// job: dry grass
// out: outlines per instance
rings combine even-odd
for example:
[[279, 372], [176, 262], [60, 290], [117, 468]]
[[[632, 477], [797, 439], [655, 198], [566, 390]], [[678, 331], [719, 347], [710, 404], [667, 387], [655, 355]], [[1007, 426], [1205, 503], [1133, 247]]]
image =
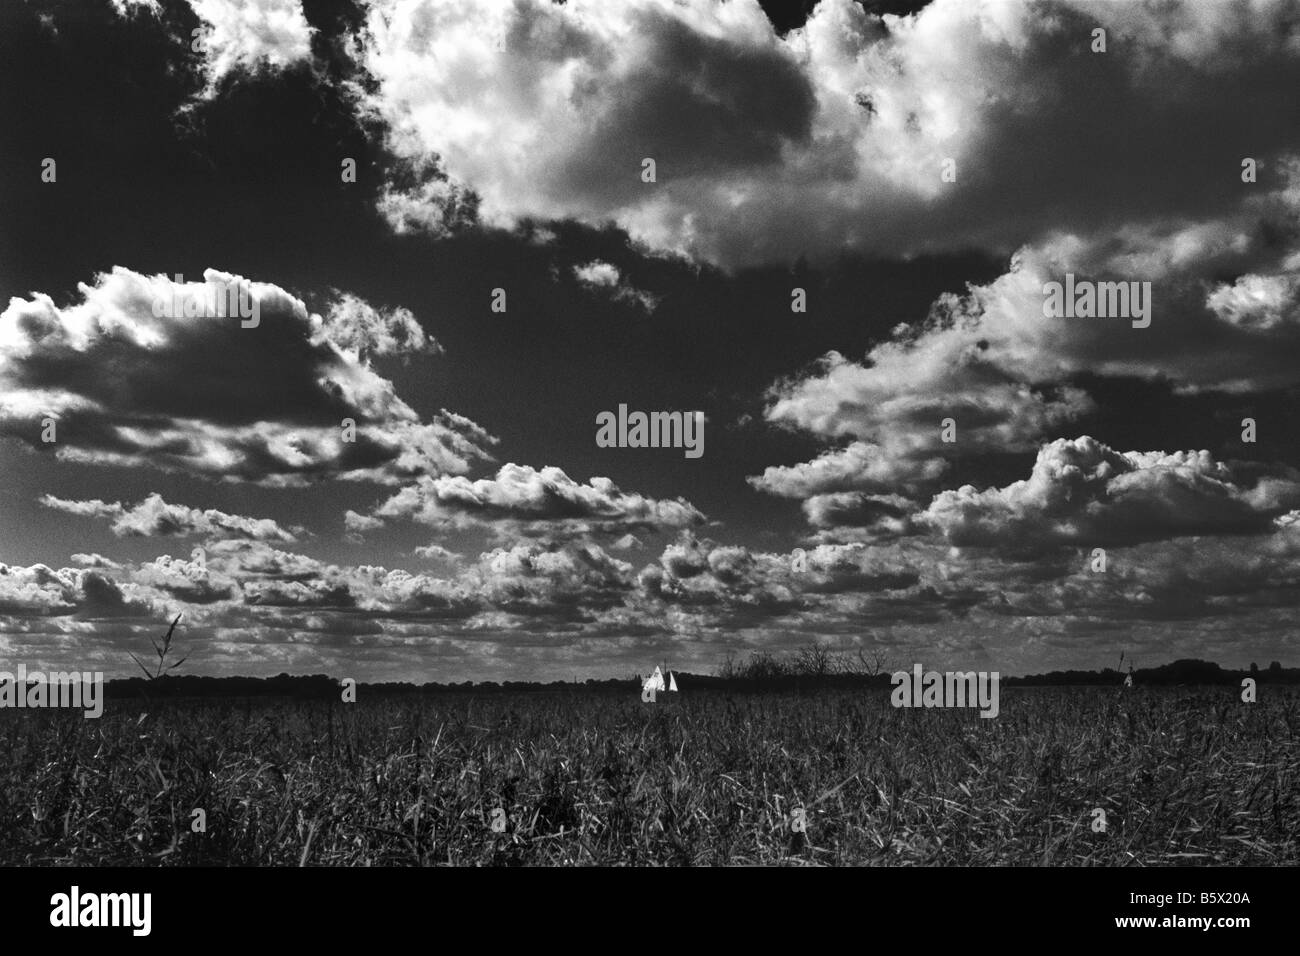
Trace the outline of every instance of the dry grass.
[[[1243, 705], [1232, 690], [1003, 689], [1001, 716], [983, 720], [973, 711], [894, 710], [884, 693], [839, 691], [824, 695], [687, 693], [651, 707], [632, 690], [620, 697], [588, 692], [380, 699], [357, 703], [173, 702], [151, 720], [120, 701], [96, 721], [60, 712], [6, 712], [0, 719], [0, 864], [544, 865], [621, 864], [1297, 864], [1300, 699], [1294, 691], [1265, 688], [1259, 704]], [[794, 806], [806, 807], [807, 835], [792, 833], [785, 821]], [[497, 805], [511, 816], [506, 832], [494, 834], [488, 824]], [[207, 833], [191, 833], [190, 812], [197, 806], [207, 811]], [[1090, 810], [1107, 810], [1107, 832], [1092, 833]]]

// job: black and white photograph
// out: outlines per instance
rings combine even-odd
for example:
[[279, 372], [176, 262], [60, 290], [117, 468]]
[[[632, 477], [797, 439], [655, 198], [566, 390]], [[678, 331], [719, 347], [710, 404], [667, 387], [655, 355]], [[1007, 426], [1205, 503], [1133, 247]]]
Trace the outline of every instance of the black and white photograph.
[[106, 874], [132, 871], [158, 894], [203, 870], [256, 869], [289, 894], [369, 867], [416, 894], [417, 869], [829, 869], [959, 872], [969, 895], [1014, 870], [1031, 886], [1093, 869], [1117, 889], [1069, 904], [1114, 938], [1166, 927], [1238, 946], [1265, 922], [1233, 875], [1300, 864], [1300, 1], [1271, 0], [0, 0], [0, 863], [6, 883], [53, 882], [23, 922], [127, 940], [152, 934], [149, 893], [122, 893]]

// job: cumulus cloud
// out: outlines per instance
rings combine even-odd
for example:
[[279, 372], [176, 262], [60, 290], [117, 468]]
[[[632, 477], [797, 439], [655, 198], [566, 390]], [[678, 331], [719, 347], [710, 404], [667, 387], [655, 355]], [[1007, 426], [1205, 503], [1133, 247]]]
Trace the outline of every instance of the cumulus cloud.
[[173, 558], [169, 556], [160, 556], [152, 562], [137, 567], [130, 573], [133, 583], [153, 588], [181, 601], [196, 604], [208, 604], [233, 597], [237, 586], [231, 578], [210, 571], [204, 563]]
[[381, 84], [374, 105], [395, 131], [392, 144], [399, 153], [440, 154], [449, 175], [481, 196], [480, 214], [487, 222], [510, 223], [522, 217], [607, 219], [617, 210], [633, 210], [652, 194], [639, 191], [642, 158], [655, 156], [664, 170], [660, 178], [720, 175], [777, 161], [784, 141], [807, 137], [813, 106], [812, 90], [791, 55], [783, 51], [757, 4], [716, 5], [651, 3], [610, 6], [581, 3], [564, 7], [534, 1], [508, 5], [393, 2], [373, 5], [363, 61]]
[[1300, 505], [1300, 473], [1290, 467], [1218, 462], [1208, 451], [1120, 453], [1085, 435], [1077, 440], [1055, 440], [1041, 449], [1029, 478], [1007, 486], [980, 491], [969, 485], [939, 493], [918, 520], [958, 546], [992, 547], [1028, 552], [1067, 545], [1105, 547], [1194, 535], [1263, 533], [1272, 529], [1274, 519]]
[[912, 527], [911, 514], [913, 502], [900, 495], [871, 495], [859, 492], [839, 492], [814, 495], [803, 502], [802, 508], [810, 524], [818, 529], [852, 527], [870, 529], [879, 536], [910, 533]]
[[190, 6], [203, 22], [200, 40], [208, 82], [207, 96], [213, 95], [219, 83], [231, 73], [253, 71], [264, 66], [280, 69], [310, 58], [312, 32], [305, 17], [300, 0], [189, 0]]
[[[1178, 632], [1192, 632], [1196, 641], [1209, 641], [1227, 650], [1241, 638], [1243, 630], [1275, 631], [1293, 617], [1300, 596], [1293, 582], [1300, 567], [1299, 511], [1279, 516], [1263, 533], [1184, 537], [1139, 543], [1110, 550], [1106, 573], [1092, 573], [1086, 560], [1079, 560], [1069, 573], [1056, 573], [998, 588], [998, 599], [988, 603], [989, 613], [1010, 620], [1021, 619], [1040, 629], [1043, 620], [1060, 621], [1079, 633], [1104, 634], [1107, 628], [1122, 627], [1127, 635], [1141, 633], [1142, 625], [1179, 621]], [[1179, 635], [1152, 629], [1145, 632], [1162, 657]], [[1236, 618], [1230, 629], [1225, 629], [1221, 617]]]
[[129, 15], [141, 10], [156, 13], [160, 11], [159, 0], [111, 0], [116, 12], [121, 15]]
[[112, 519], [111, 529], [118, 537], [182, 537], [198, 535], [213, 537], [232, 537], [281, 542], [294, 542], [303, 529], [288, 530], [272, 519], [247, 517], [229, 514], [215, 509], [202, 510], [181, 505], [170, 504], [155, 492], [136, 505], [128, 506], [119, 502], [107, 503], [98, 499], [79, 501], [59, 498], [47, 493], [38, 500], [46, 507], [81, 516]]
[[622, 602], [632, 583], [633, 566], [614, 557], [597, 545], [587, 544], [562, 548], [531, 543], [525, 543], [506, 548], [499, 548], [481, 555], [476, 565], [466, 571], [464, 580], [496, 608], [509, 613], [542, 613], [582, 619], [596, 611]]
[[1291, 274], [1264, 276], [1251, 274], [1240, 277], [1231, 285], [1223, 284], [1212, 290], [1206, 298], [1206, 306], [1223, 321], [1251, 331], [1266, 332], [1280, 331], [1287, 325], [1294, 327], [1300, 320], [1300, 274]]
[[[540, 617], [589, 620], [595, 611], [618, 604], [633, 588], [633, 568], [594, 545], [563, 546], [526, 543], [490, 551], [444, 577], [370, 565], [340, 566], [249, 541], [224, 541], [210, 546], [205, 561], [179, 559], [164, 555], [151, 562], [124, 568], [124, 586], [162, 601], [183, 601], [196, 606], [193, 621], [228, 626], [255, 623], [260, 627], [292, 630], [296, 620], [281, 616], [285, 609], [310, 609], [325, 619], [335, 616], [384, 622], [462, 622], [481, 617], [484, 621]], [[43, 595], [52, 608], [41, 613], [70, 613], [70, 599], [47, 588]], [[448, 564], [457, 565], [460, 557], [445, 551]]]
[[574, 275], [581, 283], [592, 286], [611, 288], [616, 288], [620, 280], [620, 275], [616, 266], [597, 260], [574, 268]]
[[592, 636], [750, 625], [767, 618], [816, 613], [827, 622], [864, 614], [864, 605], [851, 595], [893, 606], [929, 600], [931, 616], [944, 600], [922, 584], [916, 545], [909, 550], [827, 545], [809, 551], [805, 565], [796, 571], [791, 554], [774, 554], [697, 539], [687, 533], [641, 570], [592, 542], [525, 542], [494, 548], [469, 561], [441, 549], [425, 549], [449, 567], [441, 576], [370, 565], [337, 565], [251, 540], [217, 540], [188, 559], [164, 555], [146, 563], [121, 563], [111, 572], [0, 567], [0, 626], [15, 634], [39, 619], [47, 630], [66, 631], [78, 622], [134, 616], [140, 623], [155, 622], [183, 607], [191, 633], [242, 633], [296, 640], [299, 629], [335, 634], [379, 633], [404, 642], [411, 626], [434, 628], [421, 636], [468, 629], [486, 639], [503, 639], [549, 627]]
[[494, 477], [473, 480], [460, 476], [421, 479], [397, 492], [373, 511], [372, 518], [406, 518], [437, 527], [464, 527], [490, 523], [500, 534], [505, 529], [521, 534], [564, 536], [591, 534], [620, 535], [640, 529], [657, 531], [686, 528], [703, 523], [705, 517], [685, 499], [656, 500], [634, 492], [623, 492], [609, 478], [593, 477], [585, 485], [570, 478], [562, 469], [550, 466], [539, 469], [511, 463], [503, 466]]
[[381, 528], [384, 523], [381, 519], [361, 514], [350, 509], [345, 512], [344, 519], [345, 528], [355, 536], [359, 536], [365, 532]]
[[655, 609], [653, 617], [669, 621], [674, 630], [697, 633], [717, 629], [771, 628], [775, 625], [841, 633], [856, 632], [865, 621], [893, 616], [899, 620], [934, 620], [971, 601], [965, 588], [944, 587], [949, 594], [940, 593], [926, 577], [934, 577], [938, 565], [933, 548], [917, 544], [897, 544], [886, 547], [848, 544], [827, 544], [791, 553], [764, 552], [699, 538], [685, 532], [679, 540], [666, 547], [657, 562], [646, 566], [637, 576], [639, 606]]
[[586, 264], [573, 267], [573, 273], [578, 282], [589, 289], [599, 290], [609, 295], [616, 301], [631, 303], [648, 312], [654, 311], [658, 301], [656, 297], [648, 293], [625, 284], [617, 267], [601, 260], [595, 260]]
[[913, 588], [922, 583], [926, 567], [933, 571], [933, 558], [924, 556], [919, 545], [877, 547], [860, 544], [821, 544], [802, 553], [802, 565], [796, 566], [792, 556], [789, 567], [797, 570], [795, 577], [801, 589], [809, 593], [830, 594], [852, 592], [900, 591]]
[[205, 547], [206, 563], [239, 580], [254, 579], [303, 580], [321, 576], [327, 572], [329, 565], [309, 556], [276, 548], [265, 542], [231, 539], [212, 542]]
[[100, 570], [83, 568], [54, 570], [41, 563], [27, 567], [0, 564], [0, 616], [72, 616], [79, 620], [95, 621], [126, 618], [149, 619], [157, 616], [152, 606], [135, 596], [135, 589], [129, 585], [123, 586]]
[[744, 547], [724, 545], [688, 534], [665, 548], [658, 563], [646, 566], [638, 575], [638, 586], [648, 596], [670, 603], [690, 606], [719, 605], [756, 614], [767, 615], [790, 612], [802, 606], [803, 600], [793, 579], [790, 560], [780, 556], [753, 552]]
[[336, 297], [323, 318], [322, 327], [324, 334], [340, 348], [348, 349], [362, 356], [425, 353], [441, 354], [443, 350], [436, 341], [428, 337], [410, 310], [400, 307], [390, 310], [379, 310], [352, 294], [335, 292]]
[[[749, 478], [750, 484], [761, 490], [784, 497], [801, 498], [832, 493], [866, 490], [882, 490], [932, 481], [940, 476], [948, 464], [939, 458], [915, 459], [891, 456], [882, 446], [871, 442], [856, 441], [844, 448], [828, 451], [812, 461], [791, 466], [771, 466], [760, 476]], [[833, 352], [826, 362], [828, 370], [831, 363], [844, 361]], [[784, 412], [772, 416], [783, 417]]]
[[121, 564], [98, 553], [74, 553], [69, 557], [74, 563], [85, 567], [115, 570], [122, 568]]
[[418, 556], [433, 561], [441, 561], [453, 564], [462, 561], [462, 556], [441, 545], [431, 544], [415, 548], [414, 553]]
[[[850, 0], [821, 0], [803, 28], [778, 38], [757, 2], [641, 0], [634, 3], [381, 0], [373, 4], [361, 58], [378, 83], [370, 105], [390, 124], [390, 147], [413, 163], [440, 161], [448, 177], [426, 198], [427, 179], [388, 197], [405, 228], [421, 221], [438, 230], [457, 190], [473, 190], [484, 222], [509, 226], [527, 219], [575, 218], [596, 225], [612, 219], [643, 241], [731, 265], [793, 258], [800, 253], [832, 255], [845, 246], [888, 253], [980, 246], [1006, 251], [1060, 227], [1087, 232], [1112, 228], [1115, 208], [1143, 221], [1190, 210], [1214, 215], [1240, 203], [1234, 170], [1216, 171], [1218, 141], [1249, 141], [1263, 163], [1299, 145], [1287, 98], [1265, 92], [1292, 88], [1300, 77], [1300, 39], [1286, 0], [1259, 0], [1223, 16], [1194, 2], [1138, 5], [1004, 0], [935, 0], [910, 17], [876, 16]], [[1090, 50], [1092, 27], [1105, 28], [1111, 51], [1101, 57]], [[645, 157], [657, 161], [654, 184], [640, 178]], [[1220, 132], [1213, 140], [1186, 135], [1208, 124]], [[956, 183], [941, 180], [943, 163], [956, 161]]]
[[[1020, 380], [1014, 370], [999, 368], [986, 357], [988, 342], [952, 338], [941, 330], [917, 337], [910, 331], [900, 331], [895, 338], [872, 349], [863, 365], [832, 351], [802, 375], [774, 385], [764, 416], [773, 423], [802, 430], [826, 440], [853, 439], [852, 443], [797, 466], [773, 466], [749, 482], [759, 489], [792, 498], [847, 491], [895, 492], [932, 484], [947, 469], [947, 456], [1030, 450], [1044, 433], [1092, 409], [1094, 404], [1081, 388]], [[944, 441], [944, 419], [953, 419], [956, 441]]]
[[[1168, 222], [1159, 227], [1126, 227], [1111, 235], [1086, 236], [1062, 233], [1017, 252], [1007, 273], [985, 286], [972, 286], [965, 297], [949, 297], [941, 306], [950, 320], [923, 329], [919, 344], [926, 349], [951, 353], [980, 346], [986, 362], [1003, 374], [1025, 381], [1057, 381], [1084, 373], [1167, 381], [1181, 392], [1209, 391], [1250, 392], [1286, 387], [1297, 382], [1296, 361], [1300, 356], [1300, 311], [1297, 307], [1297, 285], [1300, 281], [1300, 230], [1300, 161], [1287, 162], [1284, 187], [1255, 197], [1235, 213], [1222, 219]], [[1150, 327], [1136, 329], [1124, 318], [1050, 318], [1044, 313], [1045, 285], [1063, 281], [1068, 273], [1085, 282], [1150, 283]], [[1225, 274], [1238, 276], [1233, 282], [1214, 281]]]
[[[0, 431], [67, 460], [95, 464], [146, 466], [274, 486], [302, 485], [325, 476], [393, 484], [420, 475], [464, 472], [496, 440], [468, 419], [445, 411], [426, 423], [353, 348], [381, 353], [420, 342], [406, 316], [395, 312], [385, 320], [348, 299], [324, 320], [279, 287], [208, 269], [202, 282], [179, 282], [118, 267], [79, 287], [81, 301], [60, 309], [48, 295], [12, 299], [0, 317]], [[212, 290], [232, 290], [259, 315], [255, 326], [190, 307], [212, 301]], [[58, 420], [56, 443], [40, 441], [45, 416]], [[355, 441], [348, 441], [345, 419], [355, 426]]]
[[[379, 643], [353, 646], [390, 647], [401, 661], [434, 642], [471, 636], [485, 646], [559, 646], [573, 641], [634, 640], [636, 635], [680, 636], [748, 634], [799, 643], [817, 635], [858, 647], [871, 636], [863, 628], [924, 629], [950, 653], [968, 650], [970, 634], [1026, 636], [1026, 623], [1050, 621], [1053, 631], [1096, 633], [1110, 622], [1126, 624], [1232, 616], [1267, 628], [1270, 615], [1291, 615], [1300, 597], [1292, 582], [1300, 568], [1300, 509], [1280, 514], [1254, 533], [1115, 544], [1108, 574], [1088, 574], [1085, 561], [1042, 556], [1023, 561], [916, 537], [880, 544], [825, 544], [791, 553], [770, 553], [683, 535], [641, 570], [593, 544], [527, 542], [490, 550], [440, 576], [372, 565], [340, 566], [245, 539], [213, 542], [205, 560], [167, 557], [108, 571], [0, 566], [0, 624], [10, 639], [41, 655], [40, 638], [77, 633], [80, 647], [130, 648], [144, 630], [184, 608], [189, 637], [205, 639], [205, 653], [236, 646], [235, 665], [274, 647], [311, 647], [310, 661], [365, 635]], [[1192, 457], [1157, 455], [1149, 467], [1186, 467]], [[1193, 472], [1222, 475], [1215, 462], [1200, 459]], [[1173, 456], [1177, 465], [1154, 465]]]
[[[1222, 219], [1127, 227], [1097, 237], [1060, 233], [1017, 251], [1003, 276], [939, 298], [923, 321], [897, 326], [889, 339], [873, 347], [859, 364], [832, 350], [810, 367], [773, 385], [764, 415], [769, 422], [839, 444], [808, 463], [770, 467], [749, 482], [765, 492], [801, 499], [851, 492], [915, 494], [934, 487], [951, 461], [983, 454], [1032, 451], [1063, 427], [1098, 408], [1095, 399], [1079, 384], [1084, 376], [1158, 382], [1181, 394], [1215, 391], [1249, 393], [1291, 387], [1300, 382], [1300, 235], [1293, 225], [1300, 213], [1300, 163], [1291, 162], [1281, 187], [1256, 197]], [[1072, 276], [1076, 285], [1104, 282], [1139, 283], [1148, 290], [1149, 326], [1134, 327], [1134, 315], [1090, 317], [1052, 314], [1048, 289]], [[844, 504], [845, 498], [805, 506], [811, 517], [826, 518], [826, 504]], [[953, 418], [956, 441], [944, 443], [939, 424]], [[1207, 278], [1236, 274], [1232, 282]]]

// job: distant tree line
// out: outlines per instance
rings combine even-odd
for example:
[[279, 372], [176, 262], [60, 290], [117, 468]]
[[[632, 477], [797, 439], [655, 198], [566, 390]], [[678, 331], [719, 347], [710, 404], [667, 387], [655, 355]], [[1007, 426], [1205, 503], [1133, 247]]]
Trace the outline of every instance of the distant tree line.
[[[787, 684], [820, 680], [829, 683], [889, 683], [892, 673], [911, 670], [912, 662], [898, 664], [888, 660], [878, 651], [868, 656], [862, 649], [851, 655], [817, 645], [811, 645], [782, 655], [766, 651], [754, 651], [741, 660], [730, 654], [718, 669], [718, 678], [728, 682], [767, 684]], [[1262, 683], [1283, 684], [1300, 683], [1300, 668], [1285, 668], [1275, 660], [1263, 671], [1253, 662], [1247, 670], [1225, 669], [1216, 663], [1197, 659], [1180, 659], [1168, 664], [1133, 671], [1134, 684], [1155, 686], [1239, 684], [1244, 677], [1251, 677]], [[1126, 674], [1113, 668], [1108, 667], [1093, 671], [1073, 670], [1050, 672], [1019, 677], [1003, 676], [1000, 681], [1008, 686], [1121, 685]], [[951, 662], [941, 666], [937, 663], [924, 669], [967, 671], [987, 669], [975, 666], [959, 666]]]
[[[730, 654], [712, 676], [674, 670], [681, 691], [709, 688], [728, 690], [759, 689], [809, 689], [823, 687], [889, 687], [892, 672], [910, 670], [911, 664], [888, 661], [878, 652], [839, 653], [815, 644], [782, 655], [759, 650], [740, 658]], [[166, 675], [158, 679], [131, 678], [106, 681], [105, 696], [110, 699], [136, 698], [146, 695], [153, 698], [274, 697], [301, 699], [340, 699], [341, 680], [325, 675], [291, 675], [284, 673], [270, 678]], [[358, 684], [358, 699], [380, 696], [440, 693], [495, 693], [605, 691], [625, 694], [630, 686], [638, 686], [636, 677], [618, 679], [539, 682], [526, 681], [438, 683], [384, 682]], [[1214, 685], [1239, 685], [1243, 677], [1252, 677], [1262, 684], [1300, 684], [1300, 668], [1285, 668], [1276, 660], [1265, 669], [1230, 670], [1204, 660], [1184, 659], [1160, 666], [1133, 671], [1136, 686]], [[1005, 686], [1120, 686], [1125, 674], [1110, 667], [1094, 671], [1068, 670], [1001, 679]], [[980, 670], [936, 661], [925, 669]]]

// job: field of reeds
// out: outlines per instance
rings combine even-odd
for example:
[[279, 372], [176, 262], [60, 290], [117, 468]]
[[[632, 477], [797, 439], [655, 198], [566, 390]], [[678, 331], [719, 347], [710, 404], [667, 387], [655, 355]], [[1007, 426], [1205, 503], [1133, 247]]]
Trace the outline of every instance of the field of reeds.
[[[1004, 689], [999, 717], [983, 720], [973, 711], [893, 709], [885, 691], [682, 693], [645, 705], [633, 687], [624, 695], [590, 691], [399, 696], [357, 701], [168, 701], [149, 712], [143, 703], [114, 701], [98, 721], [56, 710], [0, 712], [0, 864], [273, 865], [948, 865], [1297, 864], [1300, 823], [1300, 697], [1294, 689], [1269, 688], [1247, 705], [1230, 689]], [[790, 827], [794, 809], [803, 808], [806, 833]]]

